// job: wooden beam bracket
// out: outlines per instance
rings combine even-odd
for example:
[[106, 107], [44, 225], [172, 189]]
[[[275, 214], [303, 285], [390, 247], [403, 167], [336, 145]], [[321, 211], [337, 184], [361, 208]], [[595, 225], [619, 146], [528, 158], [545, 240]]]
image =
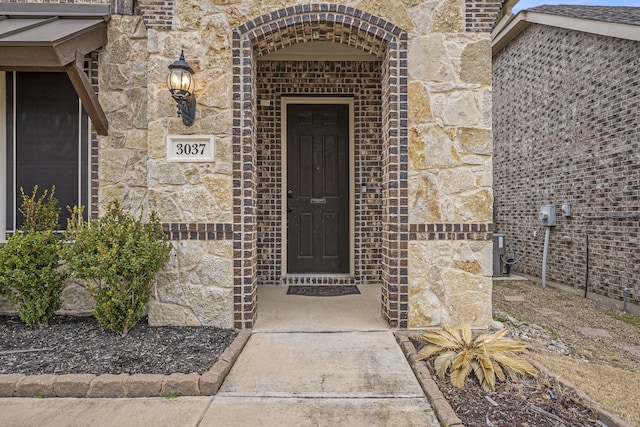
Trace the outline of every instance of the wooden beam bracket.
[[75, 61], [69, 64], [64, 67], [69, 77], [72, 84], [78, 95], [94, 126], [96, 131], [100, 135], [108, 135], [108, 120], [99, 102], [98, 98], [88, 77], [84, 71], [84, 55], [76, 50], [76, 56]]

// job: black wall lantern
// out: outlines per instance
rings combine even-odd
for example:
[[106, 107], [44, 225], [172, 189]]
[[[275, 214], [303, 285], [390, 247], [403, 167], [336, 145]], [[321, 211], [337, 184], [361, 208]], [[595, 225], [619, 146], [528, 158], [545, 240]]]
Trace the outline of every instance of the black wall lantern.
[[185, 60], [183, 50], [179, 59], [168, 66], [170, 70], [168, 77], [167, 84], [170, 92], [177, 105], [177, 115], [182, 118], [184, 125], [189, 126], [193, 124], [196, 112], [196, 100], [194, 92], [195, 86], [194, 71]]

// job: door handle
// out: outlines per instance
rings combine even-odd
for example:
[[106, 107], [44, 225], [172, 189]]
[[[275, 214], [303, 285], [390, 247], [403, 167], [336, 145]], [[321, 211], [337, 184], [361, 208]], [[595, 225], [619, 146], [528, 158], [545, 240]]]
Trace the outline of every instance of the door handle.
[[290, 207], [288, 207], [287, 211], [288, 213], [292, 213], [294, 210], [294, 208]]
[[287, 192], [287, 198], [292, 199], [294, 197], [294, 193], [293, 190], [289, 189]]

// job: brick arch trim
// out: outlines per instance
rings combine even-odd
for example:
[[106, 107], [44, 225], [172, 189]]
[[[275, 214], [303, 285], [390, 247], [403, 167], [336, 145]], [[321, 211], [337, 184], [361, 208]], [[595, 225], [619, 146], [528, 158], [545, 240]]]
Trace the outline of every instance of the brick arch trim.
[[382, 312], [391, 327], [407, 327], [408, 312], [407, 244], [408, 240], [407, 187], [408, 156], [407, 139], [407, 32], [392, 23], [369, 13], [352, 7], [336, 4], [317, 3], [288, 7], [265, 14], [247, 22], [234, 30], [232, 47], [233, 69], [233, 185], [234, 207], [233, 229], [234, 251], [234, 326], [240, 329], [253, 327], [257, 310], [256, 292], [257, 278], [257, 197], [256, 114], [255, 63], [257, 57], [300, 43], [315, 41], [327, 41], [349, 45], [379, 57], [382, 63], [383, 106], [382, 110], [383, 134], [383, 150], [382, 169], [384, 181], [382, 195], [385, 201], [383, 209], [382, 258]]
[[395, 39], [401, 37], [404, 31], [400, 28], [389, 22], [356, 8], [333, 4], [309, 4], [293, 6], [263, 15], [241, 26], [236, 30], [241, 34], [245, 34], [254, 41], [253, 46], [256, 56], [264, 55], [295, 44], [313, 41], [327, 41], [344, 44], [360, 49], [367, 53], [383, 58], [385, 45]]

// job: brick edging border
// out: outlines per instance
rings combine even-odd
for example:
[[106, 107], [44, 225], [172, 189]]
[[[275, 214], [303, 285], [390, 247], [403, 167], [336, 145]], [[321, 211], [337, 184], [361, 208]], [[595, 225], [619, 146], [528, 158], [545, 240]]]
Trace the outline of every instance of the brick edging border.
[[60, 397], [93, 398], [156, 397], [169, 395], [190, 396], [211, 396], [216, 394], [250, 337], [252, 333], [251, 329], [243, 329], [220, 356], [214, 365], [205, 374], [192, 373], [188, 374], [174, 373], [168, 375], [156, 374], [103, 374], [98, 376], [91, 374], [44, 374], [40, 375], [0, 374], [0, 398], [13, 397]]
[[[438, 419], [442, 425], [454, 427], [464, 427], [463, 422], [459, 419], [431, 376], [425, 361], [416, 361], [417, 351], [410, 339], [410, 332], [395, 332], [394, 334], [396, 339], [407, 359], [428, 399], [432, 404]], [[529, 360], [540, 372], [557, 381], [564, 387], [573, 390], [582, 400], [587, 405], [597, 414], [598, 419], [605, 427], [630, 427], [632, 426], [615, 415], [602, 409], [599, 404], [592, 399], [583, 391], [574, 385], [549, 370], [543, 365], [537, 361]]]
[[445, 398], [430, 374], [425, 361], [416, 361], [417, 351], [410, 339], [408, 333], [394, 332], [394, 335], [421, 386], [433, 408], [438, 419], [441, 425], [453, 427], [464, 427], [463, 423], [457, 416], [453, 409]]

